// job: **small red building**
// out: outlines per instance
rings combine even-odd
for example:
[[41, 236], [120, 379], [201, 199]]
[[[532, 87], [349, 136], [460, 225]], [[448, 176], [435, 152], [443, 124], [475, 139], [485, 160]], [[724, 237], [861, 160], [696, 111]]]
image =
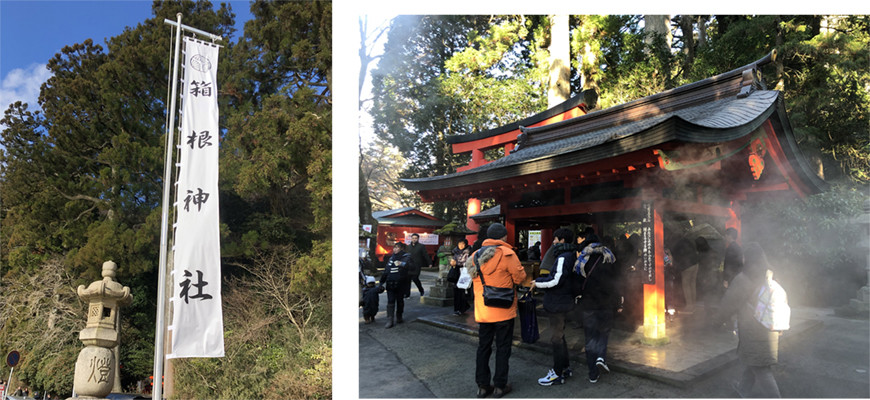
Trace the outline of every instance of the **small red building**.
[[441, 240], [438, 235], [432, 232], [447, 224], [447, 222], [419, 210], [409, 207], [398, 209], [372, 212], [373, 217], [378, 221], [376, 255], [378, 262], [383, 262], [384, 255], [390, 254], [395, 243], [399, 242], [410, 243], [410, 238], [413, 233], [420, 234], [420, 242], [424, 244], [431, 260], [441, 244]]
[[[508, 241], [515, 244], [520, 230], [541, 229], [542, 252], [552, 243], [552, 231], [568, 223], [581, 223], [595, 226], [597, 233], [626, 222], [641, 224], [643, 234], [639, 289], [645, 336], [653, 341], [665, 338], [663, 258], [665, 221], [697, 219], [721, 228], [734, 227], [740, 230], [741, 203], [749, 199], [803, 196], [820, 192], [828, 185], [813, 173], [799, 150], [787, 116], [782, 92], [767, 89], [760, 77], [760, 66], [771, 62], [775, 52], [757, 61], [732, 71], [611, 108], [589, 112], [580, 97], [519, 122], [484, 132], [451, 137], [453, 153], [472, 152], [472, 163], [453, 174], [402, 180], [408, 189], [417, 191], [424, 201], [466, 200], [469, 217], [480, 212], [480, 199], [495, 199], [508, 231]], [[490, 162], [483, 160], [483, 151], [502, 146], [506, 156]], [[475, 231], [476, 222], [470, 217], [466, 226]]]

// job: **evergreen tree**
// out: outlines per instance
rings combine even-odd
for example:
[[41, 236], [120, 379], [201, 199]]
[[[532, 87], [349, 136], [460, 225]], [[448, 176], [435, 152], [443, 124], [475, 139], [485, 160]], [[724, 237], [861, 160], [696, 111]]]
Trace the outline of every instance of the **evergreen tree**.
[[[373, 71], [373, 108], [374, 130], [382, 139], [397, 147], [409, 162], [401, 177], [418, 177], [451, 173], [469, 161], [468, 155], [453, 155], [446, 139], [450, 136], [484, 131], [543, 110], [546, 106], [547, 53], [542, 50], [546, 17], [422, 16], [400, 16], [393, 20], [384, 52], [377, 69]], [[450, 220], [456, 217], [464, 217], [465, 209], [461, 203], [451, 202], [433, 206], [435, 216]], [[490, 158], [503, 155], [496, 149]]]
[[[68, 394], [69, 384], [57, 379], [59, 365], [71, 365], [81, 347], [75, 335], [85, 320], [70, 310], [85, 309], [74, 293], [75, 286], [99, 279], [101, 262], [111, 259], [120, 265], [118, 280], [132, 289], [134, 302], [121, 310], [122, 382], [125, 387], [151, 375], [162, 189], [165, 114], [170, 70], [170, 29], [163, 21], [181, 12], [187, 25], [226, 37], [218, 70], [221, 141], [221, 205], [222, 261], [225, 279], [237, 288], [235, 300], [257, 298], [265, 304], [277, 301], [273, 293], [264, 293], [268, 287], [287, 287], [283, 308], [249, 308], [250, 314], [227, 313], [227, 346], [248, 346], [241, 325], [258, 324], [269, 333], [250, 352], [267, 345], [278, 362], [265, 363], [260, 378], [265, 381], [252, 396], [269, 397], [269, 390], [284, 390], [296, 397], [329, 397], [331, 384], [320, 374], [313, 378], [303, 371], [330, 369], [331, 181], [331, 2], [252, 2], [253, 17], [238, 44], [234, 44], [232, 8], [203, 1], [153, 2], [154, 17], [127, 29], [100, 45], [90, 40], [67, 46], [47, 63], [53, 75], [42, 87], [39, 99], [43, 112], [33, 113], [26, 104], [14, 103], [5, 111], [0, 139], [0, 261], [3, 265], [4, 314], [0, 324], [0, 342], [18, 344], [28, 355], [16, 373], [32, 386]], [[220, 360], [214, 376], [228, 391], [198, 397], [234, 397], [246, 382], [235, 380], [247, 367], [240, 359]], [[34, 290], [35, 282], [52, 282], [58, 294], [37, 302], [18, 301]], [[181, 377], [176, 384], [178, 392], [193, 394], [201, 383]], [[33, 331], [59, 336], [46, 344]], [[192, 373], [202, 373], [207, 364], [186, 369]]]

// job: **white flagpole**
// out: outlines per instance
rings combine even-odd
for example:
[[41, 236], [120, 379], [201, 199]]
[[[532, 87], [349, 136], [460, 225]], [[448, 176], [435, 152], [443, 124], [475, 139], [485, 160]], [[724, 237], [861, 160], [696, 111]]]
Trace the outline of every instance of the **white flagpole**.
[[168, 228], [169, 210], [171, 206], [170, 198], [171, 176], [173, 163], [172, 156], [175, 146], [174, 136], [178, 77], [178, 71], [181, 37], [181, 25], [182, 13], [177, 13], [177, 20], [178, 28], [176, 32], [171, 95], [169, 121], [166, 132], [167, 133], [161, 225], [161, 230], [158, 279], [158, 297], [155, 339], [154, 372], [152, 399], [162, 400], [163, 367], [165, 358], [164, 350], [166, 286], [166, 270], [168, 247]]
[[222, 40], [221, 36], [212, 34], [198, 29], [181, 24], [182, 13], [177, 13], [177, 21], [164, 19], [165, 23], [176, 27], [176, 31], [171, 96], [170, 102], [169, 121], [166, 131], [167, 136], [164, 177], [163, 202], [161, 221], [161, 231], [158, 280], [158, 297], [155, 339], [154, 374], [152, 398], [161, 400], [163, 395], [163, 380], [165, 356], [165, 336], [166, 282], [168, 251], [169, 219], [169, 210], [172, 205], [170, 198], [171, 180], [173, 161], [173, 153], [175, 149], [174, 131], [175, 127], [176, 106], [178, 79], [178, 71], [180, 59], [181, 31], [184, 30], [209, 37], [213, 41]]

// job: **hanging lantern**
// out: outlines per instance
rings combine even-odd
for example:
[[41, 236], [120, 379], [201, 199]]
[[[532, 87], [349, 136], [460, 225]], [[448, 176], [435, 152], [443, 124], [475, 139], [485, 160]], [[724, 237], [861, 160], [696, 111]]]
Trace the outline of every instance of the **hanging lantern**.
[[750, 154], [748, 158], [748, 161], [754, 180], [759, 180], [764, 168], [764, 157], [766, 154], [766, 145], [763, 138], [759, 137], [754, 139], [750, 145]]

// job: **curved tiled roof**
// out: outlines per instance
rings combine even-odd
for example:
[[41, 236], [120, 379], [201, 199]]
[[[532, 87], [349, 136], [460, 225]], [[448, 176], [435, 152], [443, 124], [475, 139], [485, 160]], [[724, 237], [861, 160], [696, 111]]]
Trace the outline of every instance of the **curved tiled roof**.
[[406, 216], [392, 217], [387, 217], [377, 218], [378, 224], [383, 225], [415, 226], [424, 227], [441, 227], [447, 224], [442, 220], [433, 220], [415, 215], [404, 215]]
[[[774, 128], [787, 160], [794, 168], [795, 175], [808, 193], [816, 193], [827, 185], [815, 175], [800, 152], [787, 117], [781, 91], [767, 90], [760, 78], [759, 67], [772, 61], [777, 53], [772, 53], [754, 62], [725, 73], [616, 106], [539, 127], [526, 128], [519, 126], [520, 132], [514, 150], [506, 156], [482, 166], [447, 175], [401, 180], [408, 189], [423, 192], [459, 188], [484, 188], [491, 182], [495, 184], [504, 183], [521, 176], [530, 176], [616, 157], [658, 147], [670, 143], [719, 143], [735, 141], [750, 134], [767, 122]], [[516, 127], [547, 112], [480, 134], [485, 135]], [[472, 140], [480, 136], [464, 135]], [[655, 157], [651, 151], [649, 157]]]
[[495, 218], [501, 216], [501, 205], [495, 205], [495, 206], [480, 212], [474, 215], [471, 215], [470, 218], [475, 219], [482, 219]]
[[412, 207], [405, 207], [397, 209], [377, 211], [372, 212], [372, 216], [377, 220], [379, 225], [421, 226], [429, 226], [440, 227], [447, 224], [447, 222], [429, 215]]
[[547, 126], [525, 129], [524, 133], [531, 135], [545, 135], [558, 138], [550, 141], [541, 140], [500, 159], [473, 169], [449, 175], [402, 180], [410, 190], [423, 190], [464, 185], [501, 179], [590, 162], [623, 154], [674, 140], [689, 142], [717, 142], [733, 140], [751, 132], [773, 113], [780, 91], [755, 91], [745, 98], [731, 97], [669, 112], [662, 113], [619, 125], [612, 125], [584, 133], [583, 119], [593, 120], [597, 112]]
[[374, 211], [373, 210], [372, 215], [376, 219], [391, 215], [398, 214], [414, 210], [414, 207], [405, 207], [401, 208], [388, 210]]

